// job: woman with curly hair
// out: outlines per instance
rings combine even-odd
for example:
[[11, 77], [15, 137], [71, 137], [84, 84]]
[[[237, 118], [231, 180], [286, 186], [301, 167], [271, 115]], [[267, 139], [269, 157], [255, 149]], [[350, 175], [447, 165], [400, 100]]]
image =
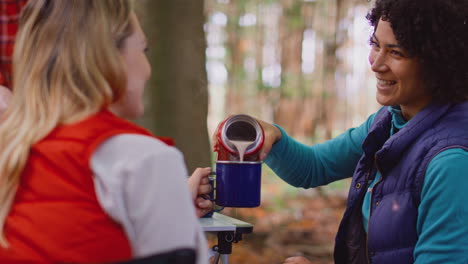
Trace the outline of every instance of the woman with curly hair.
[[[337, 234], [334, 256], [336, 263], [468, 263], [468, 46], [468, 0], [377, 0], [367, 17], [374, 29], [370, 42], [372, 47], [369, 57], [371, 68], [377, 80], [376, 99], [383, 107], [359, 127], [350, 129], [341, 135], [322, 144], [306, 146], [293, 140], [278, 126], [262, 122], [266, 137], [262, 155], [269, 166], [284, 180], [294, 186], [306, 188], [315, 187], [353, 176], [345, 212]], [[283, 263], [311, 263], [303, 257], [290, 257]]]

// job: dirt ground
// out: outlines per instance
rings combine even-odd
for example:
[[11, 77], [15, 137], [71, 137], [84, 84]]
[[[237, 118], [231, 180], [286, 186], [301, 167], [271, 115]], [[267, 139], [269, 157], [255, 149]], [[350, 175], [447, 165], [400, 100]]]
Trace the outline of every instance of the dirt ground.
[[[287, 197], [281, 200], [281, 208], [279, 209], [270, 202], [262, 202], [262, 206], [255, 208], [226, 208], [223, 213], [253, 224], [255, 229], [252, 234], [243, 235], [243, 240], [233, 245], [233, 252], [230, 257], [230, 264], [270, 264], [283, 263], [284, 259], [290, 256], [303, 256], [309, 259], [312, 263], [321, 264], [333, 264], [333, 248], [335, 235], [346, 204], [346, 198], [342, 195], [315, 195], [311, 197], [303, 196]], [[209, 235], [210, 246], [215, 244], [216, 238]]]

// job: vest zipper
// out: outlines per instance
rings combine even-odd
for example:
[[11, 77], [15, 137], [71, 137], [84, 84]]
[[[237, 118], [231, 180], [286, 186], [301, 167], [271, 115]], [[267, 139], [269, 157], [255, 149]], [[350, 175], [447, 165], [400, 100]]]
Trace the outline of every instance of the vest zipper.
[[[374, 197], [372, 194], [373, 194], [373, 189], [382, 181], [383, 177], [380, 171], [377, 161], [377, 157], [375, 154], [374, 161], [375, 165], [377, 170], [381, 175], [378, 181], [373, 185], [371, 190], [370, 191], [371, 195], [371, 199], [369, 209], [369, 218], [367, 224], [366, 244], [366, 251], [367, 259], [369, 264], [371, 263], [369, 255], [369, 246], [368, 239], [370, 231], [370, 225], [369, 225], [371, 217], [373, 201], [372, 201]], [[368, 177], [370, 177], [370, 173], [371, 171], [368, 172]]]

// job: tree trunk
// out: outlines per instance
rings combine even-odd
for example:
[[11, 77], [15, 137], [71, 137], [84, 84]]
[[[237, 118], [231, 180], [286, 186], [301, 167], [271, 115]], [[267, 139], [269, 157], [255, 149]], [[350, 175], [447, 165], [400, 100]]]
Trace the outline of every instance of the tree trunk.
[[153, 68], [152, 77], [147, 86], [148, 101], [144, 122], [156, 135], [173, 137], [177, 146], [183, 153], [190, 173], [197, 167], [205, 167], [211, 165], [211, 155], [207, 125], [208, 100], [207, 81], [207, 75], [205, 66], [206, 56], [205, 58], [206, 42], [203, 28], [205, 20], [203, 0], [148, 0], [140, 3], [140, 10], [143, 15], [142, 23], [147, 36], [150, 50], [148, 56]]
[[281, 62], [281, 98], [275, 112], [274, 121], [281, 125], [292, 135], [297, 135], [301, 125], [298, 121], [301, 117], [304, 110], [303, 102], [305, 94], [305, 89], [302, 68], [302, 47], [304, 36], [305, 25], [302, 14], [303, 2], [288, 0], [281, 1], [283, 12], [280, 22]]
[[329, 21], [329, 38], [325, 39], [324, 56], [324, 90], [322, 97], [324, 110], [322, 112], [322, 120], [324, 121], [326, 130], [325, 137], [327, 140], [332, 138], [333, 126], [336, 122], [335, 122], [337, 106], [337, 87], [336, 76], [338, 64], [338, 60], [336, 52], [343, 41], [343, 30], [340, 30], [339, 24], [345, 14], [344, 5], [344, 0], [334, 0], [334, 7], [335, 15], [328, 17]]
[[244, 79], [242, 71], [244, 70], [243, 66], [245, 51], [242, 45], [242, 39], [246, 36], [244, 36], [239, 24], [240, 18], [245, 12], [245, 7], [246, 1], [242, 0], [240, 1], [230, 1], [228, 5], [227, 16], [228, 14], [227, 35], [227, 41], [226, 46], [228, 47], [230, 62], [228, 65], [228, 87], [226, 95], [226, 109], [228, 114], [235, 114], [242, 113], [245, 108], [244, 91], [245, 90], [243, 85]]

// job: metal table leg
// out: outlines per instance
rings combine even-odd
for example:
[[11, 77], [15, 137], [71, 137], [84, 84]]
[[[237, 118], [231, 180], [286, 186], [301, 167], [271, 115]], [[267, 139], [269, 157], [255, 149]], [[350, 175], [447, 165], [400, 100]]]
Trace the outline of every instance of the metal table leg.
[[229, 255], [227, 254], [220, 254], [221, 258], [221, 263], [224, 264], [229, 264]]

